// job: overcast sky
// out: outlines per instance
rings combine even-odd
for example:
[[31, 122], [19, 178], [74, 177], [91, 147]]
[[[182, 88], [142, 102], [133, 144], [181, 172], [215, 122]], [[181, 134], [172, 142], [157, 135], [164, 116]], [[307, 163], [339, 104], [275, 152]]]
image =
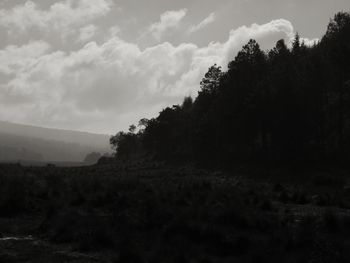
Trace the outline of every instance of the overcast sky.
[[200, 80], [210, 65], [217, 63], [225, 68], [227, 64], [250, 38], [256, 39], [265, 50], [273, 47], [276, 41], [282, 38], [289, 42], [297, 30], [304, 39], [305, 43], [310, 44], [321, 37], [325, 31], [330, 18], [337, 12], [350, 10], [350, 0], [163, 0], [0, 0], [0, 120], [50, 127], [112, 134], [138, 121], [142, 117], [155, 117], [163, 107], [180, 103], [185, 95], [196, 96]]

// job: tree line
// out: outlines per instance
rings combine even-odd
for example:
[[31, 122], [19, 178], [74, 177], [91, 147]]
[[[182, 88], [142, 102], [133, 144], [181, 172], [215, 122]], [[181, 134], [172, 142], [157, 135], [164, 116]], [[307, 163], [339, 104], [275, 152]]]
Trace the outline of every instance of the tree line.
[[116, 151], [116, 157], [120, 159], [141, 158], [146, 156], [160, 160], [195, 163], [203, 166], [216, 167], [230, 166], [234, 162], [256, 160], [282, 161], [287, 160], [317, 160], [350, 159], [350, 12], [340, 12], [331, 19], [326, 32], [320, 41], [308, 47], [297, 34], [290, 48], [283, 39], [278, 41], [273, 49], [266, 52], [261, 50], [256, 40], [250, 40], [238, 53], [234, 60], [229, 62], [227, 71], [216, 65], [211, 66], [200, 83], [200, 89], [196, 98], [186, 97], [181, 105], [176, 105], [163, 109], [156, 118], [139, 120], [138, 127], [131, 125], [128, 132], [120, 132], [110, 138], [110, 142]]

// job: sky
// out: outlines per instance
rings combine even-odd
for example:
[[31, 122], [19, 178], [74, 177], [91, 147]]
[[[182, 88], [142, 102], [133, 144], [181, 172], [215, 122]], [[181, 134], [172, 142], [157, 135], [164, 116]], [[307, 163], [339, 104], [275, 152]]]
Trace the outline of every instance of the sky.
[[127, 129], [132, 124], [137, 124], [139, 119], [155, 117], [165, 107], [180, 103], [185, 96], [196, 97], [200, 81], [210, 66], [216, 63], [225, 69], [229, 61], [233, 60], [238, 51], [252, 38], [257, 40], [263, 50], [271, 49], [279, 39], [285, 39], [287, 43], [291, 42], [297, 31], [306, 44], [311, 45], [325, 33], [330, 18], [340, 11], [350, 11], [350, 0], [344, 0], [142, 0], [0, 0], [0, 120], [39, 126], [111, 134]]

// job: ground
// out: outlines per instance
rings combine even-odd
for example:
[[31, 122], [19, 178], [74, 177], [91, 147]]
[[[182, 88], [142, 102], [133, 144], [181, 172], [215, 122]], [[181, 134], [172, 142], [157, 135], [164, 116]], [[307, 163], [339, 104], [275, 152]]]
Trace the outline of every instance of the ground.
[[280, 167], [276, 168], [246, 165], [227, 171], [213, 171], [196, 168], [192, 166], [178, 167], [155, 163], [138, 162], [131, 164], [112, 164], [67, 168], [50, 166], [46, 167], [23, 167], [19, 165], [0, 165], [0, 262], [7, 262], [345, 262], [350, 255], [350, 192], [348, 188], [347, 169], [327, 167], [315, 168]]

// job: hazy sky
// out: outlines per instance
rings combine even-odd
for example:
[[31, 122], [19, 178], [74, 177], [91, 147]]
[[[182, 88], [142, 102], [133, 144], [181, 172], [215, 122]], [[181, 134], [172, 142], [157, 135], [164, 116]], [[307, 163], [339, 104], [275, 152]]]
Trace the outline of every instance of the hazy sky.
[[180, 103], [183, 97], [197, 94], [200, 80], [210, 65], [217, 63], [225, 68], [227, 62], [233, 59], [238, 50], [251, 38], [258, 40], [264, 50], [270, 48], [281, 38], [290, 41], [297, 30], [308, 45], [322, 36], [330, 19], [337, 11], [350, 11], [350, 0], [163, 0], [0, 0], [0, 120], [50, 127], [105, 133], [114, 133], [121, 129], [125, 129], [143, 117], [154, 117], [164, 107]]

